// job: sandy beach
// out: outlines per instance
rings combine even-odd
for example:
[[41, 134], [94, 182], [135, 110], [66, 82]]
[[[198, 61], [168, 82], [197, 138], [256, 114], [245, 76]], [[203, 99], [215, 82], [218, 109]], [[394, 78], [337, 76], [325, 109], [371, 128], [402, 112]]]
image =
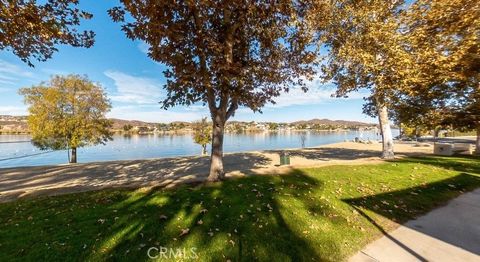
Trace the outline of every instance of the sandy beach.
[[[44, 195], [52, 195], [120, 187], [127, 188], [152, 187], [159, 186], [170, 187], [183, 183], [203, 182], [208, 175], [209, 157], [176, 157], [141, 160], [129, 160], [87, 163], [67, 165], [8, 168], [0, 169], [0, 202], [11, 201], [22, 197]], [[261, 174], [281, 174], [298, 167], [315, 167], [328, 165], [349, 164], [371, 164], [383, 161], [379, 156], [381, 151], [381, 143], [368, 144], [349, 142], [343, 142], [310, 148], [279, 150], [225, 154], [224, 159], [225, 170], [228, 177]], [[428, 154], [433, 153], [433, 146], [415, 146], [415, 143], [404, 143], [394, 145], [398, 157]], [[281, 152], [288, 152], [292, 163], [288, 166], [279, 166]]]

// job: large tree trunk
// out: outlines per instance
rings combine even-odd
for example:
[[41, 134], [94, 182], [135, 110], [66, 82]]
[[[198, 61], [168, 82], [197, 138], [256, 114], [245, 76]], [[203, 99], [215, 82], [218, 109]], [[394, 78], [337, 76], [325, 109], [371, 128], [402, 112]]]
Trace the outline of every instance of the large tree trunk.
[[386, 106], [384, 105], [379, 105], [381, 104], [377, 105], [378, 111], [379, 122], [382, 136], [382, 144], [383, 148], [381, 157], [385, 159], [394, 159], [393, 138], [392, 133], [388, 117], [388, 111]]
[[480, 155], [480, 125], [478, 126], [477, 127], [477, 132], [476, 136], [477, 134], [476, 141], [476, 148], [475, 153], [476, 155]]
[[71, 150], [70, 161], [70, 163], [77, 163], [77, 151], [75, 147], [72, 147]]
[[[225, 29], [225, 39], [224, 52], [226, 73], [224, 76], [223, 74], [222, 85], [227, 88], [221, 92], [218, 108], [216, 105], [216, 101], [214, 93], [211, 89], [207, 89], [207, 95], [209, 107], [213, 122], [212, 138], [211, 161], [210, 172], [207, 181], [212, 182], [224, 179], [225, 175], [223, 164], [223, 147], [224, 129], [226, 120], [232, 116], [238, 107], [237, 98], [231, 97], [228, 91], [231, 84], [228, 71], [233, 64], [233, 49], [235, 32], [239, 24], [231, 25], [231, 11], [225, 7], [223, 15], [224, 24], [228, 26]], [[200, 59], [202, 70], [207, 70], [205, 64], [205, 58], [201, 56]]]
[[211, 182], [218, 181], [223, 179], [225, 175], [223, 165], [223, 148], [224, 128], [226, 120], [225, 113], [219, 112], [212, 117], [213, 123], [212, 138], [211, 159], [210, 172], [207, 180]]

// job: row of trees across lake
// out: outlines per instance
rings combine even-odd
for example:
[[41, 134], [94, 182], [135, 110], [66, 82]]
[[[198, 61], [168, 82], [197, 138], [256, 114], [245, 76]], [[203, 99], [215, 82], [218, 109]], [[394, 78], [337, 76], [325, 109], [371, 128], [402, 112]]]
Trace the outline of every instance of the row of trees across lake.
[[[383, 139], [383, 158], [394, 158], [394, 151], [389, 119], [406, 125], [431, 127], [450, 126], [461, 129], [475, 129], [480, 138], [480, 93], [479, 72], [480, 2], [467, 0], [418, 0], [414, 1], [386, 0], [355, 1], [349, 0], [326, 1], [320, 0], [239, 1], [233, 0], [209, 1], [133, 1], [121, 0], [120, 6], [107, 10], [113, 21], [118, 22], [129, 39], [142, 41], [148, 44], [148, 57], [168, 67], [165, 72], [167, 97], [160, 105], [165, 109], [179, 105], [205, 104], [211, 113], [211, 136], [195, 138], [212, 143], [210, 181], [216, 181], [224, 178], [223, 161], [223, 139], [225, 124], [241, 106], [258, 112], [266, 103], [274, 103], [276, 97], [292, 88], [302, 87], [308, 93], [305, 82], [318, 77], [337, 86], [336, 96], [345, 96], [360, 89], [367, 89], [371, 91], [364, 108], [365, 113], [378, 117]], [[85, 77], [71, 75], [53, 77], [50, 82], [20, 90], [30, 108], [29, 123], [33, 132], [33, 139], [40, 147], [71, 148], [105, 142], [110, 138], [105, 114], [111, 107], [102, 88]], [[43, 61], [51, 57], [56, 50], [56, 43], [88, 48], [94, 44], [95, 32], [87, 31], [79, 32], [77, 28], [84, 19], [92, 19], [92, 15], [77, 8], [78, 0], [48, 0], [41, 4], [30, 1], [8, 1], [0, 11], [0, 20], [9, 22], [0, 24], [0, 49], [10, 50], [31, 66], [33, 59]], [[477, 137], [477, 151], [480, 145]]]

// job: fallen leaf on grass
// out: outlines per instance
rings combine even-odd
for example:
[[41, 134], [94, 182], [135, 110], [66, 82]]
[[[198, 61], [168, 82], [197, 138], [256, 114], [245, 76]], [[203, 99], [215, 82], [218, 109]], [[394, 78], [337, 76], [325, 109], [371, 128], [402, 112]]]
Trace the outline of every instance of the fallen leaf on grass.
[[185, 228], [187, 229], [182, 229], [181, 234], [180, 232], [179, 237], [183, 236], [189, 233], [189, 228]]
[[271, 204], [267, 204], [267, 208], [271, 211], [274, 209], [269, 205]]

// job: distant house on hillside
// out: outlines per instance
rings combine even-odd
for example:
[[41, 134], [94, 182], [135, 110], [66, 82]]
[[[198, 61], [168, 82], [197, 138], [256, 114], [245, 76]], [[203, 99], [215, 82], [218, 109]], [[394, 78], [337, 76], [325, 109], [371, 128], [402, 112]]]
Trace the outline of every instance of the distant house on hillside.
[[139, 133], [147, 133], [153, 131], [149, 128], [151, 127], [145, 126], [136, 126], [132, 129], [135, 131]]
[[262, 123], [257, 123], [255, 127], [256, 129], [263, 130], [267, 130], [267, 128], [266, 124]]

